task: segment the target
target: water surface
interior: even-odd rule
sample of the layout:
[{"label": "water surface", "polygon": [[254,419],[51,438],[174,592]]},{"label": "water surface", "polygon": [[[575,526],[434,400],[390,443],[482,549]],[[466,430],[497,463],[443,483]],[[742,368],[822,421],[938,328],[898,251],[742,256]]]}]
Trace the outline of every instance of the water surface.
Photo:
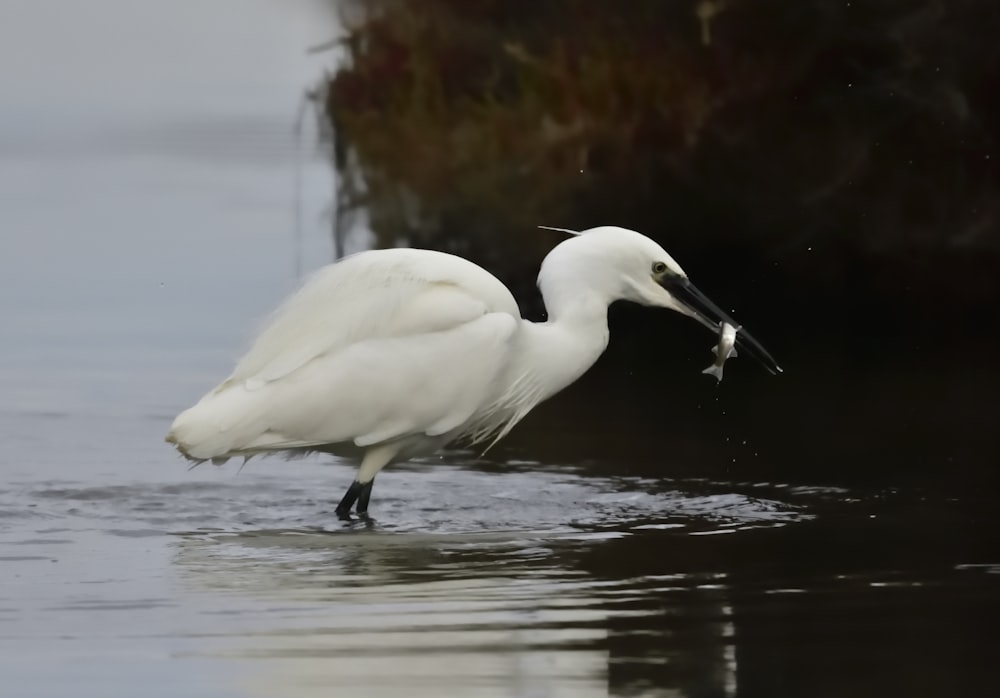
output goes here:
[{"label": "water surface", "polygon": [[[302,50],[330,37],[327,3],[244,2],[162,3],[102,0],[81,6],[10,2],[0,10],[4,120],[0,125],[0,444],[0,665],[5,695],[18,696],[604,696],[934,696],[990,693],[997,650],[1000,551],[991,492],[959,476],[970,455],[985,458],[987,411],[953,398],[993,385],[963,368],[916,383],[912,366],[878,379],[819,355],[789,357],[800,376],[820,365],[830,375],[823,395],[764,385],[747,366],[728,367],[723,391],[696,381],[708,351],[653,372],[628,370],[628,354],[614,348],[600,375],[542,409],[486,457],[459,451],[385,471],[375,487],[371,521],[340,522],[331,510],[352,477],[352,465],[331,459],[262,460],[192,470],[161,440],[172,417],[222,376],[258,321],[296,281],[297,266],[316,267],[331,255],[323,212],[333,187],[324,161],[303,158],[293,130],[299,97],[324,64]],[[911,479],[906,459],[917,451],[940,460],[941,480]],[[769,415],[792,404],[806,417],[800,426],[765,436]],[[923,421],[900,421],[904,405],[926,404]],[[69,81],[63,56],[73,50],[77,77]],[[294,227],[296,200],[302,205],[302,228]],[[935,434],[925,449],[912,434]]]}]

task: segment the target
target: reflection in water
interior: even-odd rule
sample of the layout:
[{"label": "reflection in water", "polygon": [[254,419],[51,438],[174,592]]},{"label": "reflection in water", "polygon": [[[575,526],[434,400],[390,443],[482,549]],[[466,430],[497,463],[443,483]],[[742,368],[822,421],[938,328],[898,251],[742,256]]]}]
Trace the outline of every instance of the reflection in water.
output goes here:
[{"label": "reflection in water", "polygon": [[[472,461],[459,454],[386,472],[379,483],[383,495],[375,522],[342,523],[332,515],[333,494],[353,470],[344,464],[253,462],[238,476],[230,469],[137,468],[161,422],[139,418],[94,418],[84,430],[64,429],[60,448],[77,456],[73,470],[54,469],[38,449],[56,419],[18,415],[17,460],[0,489],[0,556],[9,575],[0,593],[0,667],[6,676],[33,675],[23,660],[63,641],[99,653],[73,666],[134,686],[161,674],[191,683],[164,689],[163,695],[197,695],[213,672],[220,674],[208,695],[320,695],[341,689],[356,695],[442,694],[478,696],[623,695],[713,696],[953,694],[958,666],[969,689],[989,682],[999,597],[995,535],[966,536],[967,503],[921,493],[792,486],[782,483],[610,476],[600,463],[578,468],[537,462]],[[185,671],[132,661],[133,679],[116,674],[123,649],[161,658],[164,646]],[[123,431],[114,458],[93,447],[115,430]]]},{"label": "reflection in water", "polygon": [[[630,538],[650,542],[717,532],[744,533],[812,518],[801,507],[763,496],[713,492],[703,481],[672,489],[635,478],[608,479],[555,473],[531,463],[531,473],[491,474],[443,467],[385,477],[385,500],[391,509],[380,523],[355,522],[333,530],[249,529],[237,532],[182,533],[174,551],[186,585],[199,599],[219,606],[210,612],[242,618],[239,633],[205,633],[198,655],[254,660],[255,674],[249,683],[265,696],[281,686],[307,696],[335,686],[369,695],[438,694],[446,687],[471,695],[606,695],[609,689],[670,688],[673,696],[734,695],[737,675],[725,572],[697,571],[604,575],[584,569],[594,555],[633,554],[621,543]],[[432,505],[451,498],[441,492],[446,481],[466,507],[455,507],[446,518]],[[272,481],[271,500],[282,502],[280,487]],[[666,544],[663,550],[666,569],[675,569]],[[391,506],[402,490],[407,495],[400,510]]]},{"label": "reflection in water", "polygon": [[[366,695],[429,695],[452,689],[466,695],[665,695],[682,697],[752,695],[884,695],[901,686],[908,695],[947,695],[952,679],[943,680],[937,667],[954,665],[954,651],[982,655],[993,646],[983,609],[996,607],[1000,590],[990,583],[990,568],[963,566],[964,575],[955,575],[952,549],[929,542],[947,521],[946,507],[936,504],[916,540],[909,537],[917,528],[864,512],[893,510],[882,493],[871,500],[851,492],[769,486],[741,516],[733,517],[724,497],[716,498],[721,510],[712,512],[692,483],[674,490],[668,516],[611,513],[599,507],[608,498],[621,502],[636,494],[634,479],[606,480],[559,475],[537,464],[533,477],[568,492],[573,484],[581,489],[573,500],[584,522],[552,523],[564,500],[534,500],[518,511],[523,527],[501,530],[485,505],[478,510],[486,522],[481,529],[462,513],[431,531],[390,513],[371,526],[354,524],[329,530],[272,528],[180,533],[173,550],[185,595],[205,611],[191,656],[250,661],[253,694],[317,695],[333,686]],[[411,509],[424,501],[441,470],[477,505],[485,476],[519,482],[517,473],[500,476],[445,468],[399,473]],[[744,486],[717,482],[735,497]]]},{"label": "reflection in water", "polygon": [[[439,695],[447,686],[466,695],[606,696],[610,688],[666,687],[662,681],[644,679],[650,665],[671,665],[671,696],[735,695],[736,675],[731,609],[726,605],[724,574],[668,575],[609,580],[592,578],[571,567],[575,558],[588,547],[612,545],[620,537],[601,534],[457,534],[443,535],[360,533],[354,535],[272,531],[208,536],[188,534],[178,542],[176,560],[191,587],[210,590],[225,604],[248,603],[246,609],[228,608],[229,613],[269,611],[261,627],[237,636],[203,638],[207,656],[255,659],[251,684],[264,696],[283,686],[286,695],[324,694],[332,686],[366,695]],[[657,598],[669,593],[684,593],[687,616],[693,609],[698,617],[692,628],[662,628],[662,616],[682,613],[681,608],[663,609]]]}]

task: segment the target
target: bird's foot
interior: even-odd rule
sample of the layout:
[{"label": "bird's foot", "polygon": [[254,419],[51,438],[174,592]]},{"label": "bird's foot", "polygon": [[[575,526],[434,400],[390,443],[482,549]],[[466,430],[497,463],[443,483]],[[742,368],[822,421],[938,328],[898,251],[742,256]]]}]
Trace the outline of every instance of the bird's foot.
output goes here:
[{"label": "bird's foot", "polygon": [[344,527],[354,529],[359,528],[372,529],[375,525],[375,520],[366,513],[354,513],[346,511],[338,511],[337,515],[339,519]]},{"label": "bird's foot", "polygon": [[353,520],[350,509],[340,508],[342,507],[337,507],[335,511],[338,518],[343,521],[349,521]]},{"label": "bird's foot", "polygon": [[351,511],[357,502],[356,513],[360,519],[370,521],[367,511],[374,480],[371,480],[363,484],[357,481],[353,482],[334,511],[341,520],[348,521],[352,520]]}]

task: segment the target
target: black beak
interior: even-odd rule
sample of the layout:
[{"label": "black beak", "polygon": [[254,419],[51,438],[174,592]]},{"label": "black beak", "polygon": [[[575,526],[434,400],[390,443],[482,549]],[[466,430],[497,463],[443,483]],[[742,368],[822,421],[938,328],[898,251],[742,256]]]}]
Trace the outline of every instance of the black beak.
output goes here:
[{"label": "black beak", "polygon": [[738,329],[735,340],[737,347],[757,360],[766,370],[775,375],[783,371],[765,348],[726,313],[716,305],[700,291],[686,277],[677,276],[661,280],[661,284],[674,298],[680,304],[686,308],[694,319],[717,334],[724,322]]}]

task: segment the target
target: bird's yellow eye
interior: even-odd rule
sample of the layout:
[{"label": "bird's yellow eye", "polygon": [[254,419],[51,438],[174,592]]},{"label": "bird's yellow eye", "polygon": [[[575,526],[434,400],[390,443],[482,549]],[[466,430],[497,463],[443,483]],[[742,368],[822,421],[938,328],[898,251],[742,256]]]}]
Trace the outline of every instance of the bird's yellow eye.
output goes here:
[{"label": "bird's yellow eye", "polygon": [[652,273],[656,275],[660,275],[665,273],[668,269],[667,265],[663,262],[655,262],[652,266]]}]

